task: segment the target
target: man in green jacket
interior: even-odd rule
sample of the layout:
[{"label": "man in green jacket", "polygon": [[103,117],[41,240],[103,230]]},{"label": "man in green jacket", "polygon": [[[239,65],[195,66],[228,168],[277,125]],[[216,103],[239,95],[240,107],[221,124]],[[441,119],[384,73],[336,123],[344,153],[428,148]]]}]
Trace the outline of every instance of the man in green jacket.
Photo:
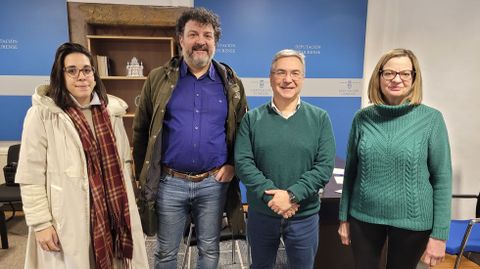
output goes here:
[{"label": "man in green jacket", "polygon": [[328,114],[323,110],[300,100],[300,92],[303,85],[305,70],[304,54],[291,50],[282,50],[275,55],[271,66],[270,81],[273,92],[272,101],[247,113],[240,126],[235,146],[235,165],[237,175],[246,186],[249,206],[248,223],[248,236],[252,251],[252,268],[273,268],[281,236],[284,240],[288,260],[289,268],[313,268],[318,244],[318,228],[320,202],[318,191],[326,185],[332,175],[335,155],[335,143],[330,120]]},{"label": "man in green jacket", "polygon": [[217,268],[219,255],[219,238],[221,226],[221,218],[226,204],[227,214],[235,233],[243,232],[244,226],[238,180],[234,178],[233,151],[236,129],[247,109],[246,99],[242,83],[231,68],[214,60],[215,47],[220,37],[220,25],[218,16],[212,12],[203,8],[192,8],[184,12],[177,21],[176,32],[181,49],[182,57],[174,57],[165,65],[151,71],[144,85],[134,120],[133,151],[136,171],[140,181],[139,207],[144,232],[150,235],[157,233],[158,248],[155,254],[155,268],[175,268],[179,244],[182,237],[187,219],[191,215],[195,224],[199,251],[198,268]]}]

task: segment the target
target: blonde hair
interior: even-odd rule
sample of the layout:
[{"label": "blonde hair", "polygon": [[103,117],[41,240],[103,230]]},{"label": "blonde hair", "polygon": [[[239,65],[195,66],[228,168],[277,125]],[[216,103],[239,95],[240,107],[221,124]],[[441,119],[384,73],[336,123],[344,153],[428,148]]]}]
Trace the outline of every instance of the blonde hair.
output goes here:
[{"label": "blonde hair", "polygon": [[368,90],[368,97],[370,102],[374,104],[386,104],[385,100],[381,90],[380,84],[381,72],[384,66],[390,59],[400,57],[408,57],[412,63],[413,71],[413,80],[411,89],[409,94],[406,99],[410,101],[410,103],[416,105],[421,104],[422,98],[422,78],[419,64],[417,58],[411,50],[401,48],[397,48],[390,51],[386,53],[381,57],[372,73],[369,83]]}]

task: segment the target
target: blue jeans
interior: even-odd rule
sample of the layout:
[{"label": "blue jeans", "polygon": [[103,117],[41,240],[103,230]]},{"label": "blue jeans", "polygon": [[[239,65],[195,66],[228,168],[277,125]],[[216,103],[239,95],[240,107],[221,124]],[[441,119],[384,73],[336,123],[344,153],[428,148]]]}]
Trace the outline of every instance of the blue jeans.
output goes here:
[{"label": "blue jeans", "polygon": [[157,248],[155,255],[155,269],[173,269],[177,268],[177,257],[179,246],[185,230],[186,221],[189,215],[192,214],[197,238],[198,255],[197,268],[202,269],[217,269],[219,258],[219,241],[221,226],[221,219],[224,209],[227,189],[229,184],[216,181],[213,175],[200,182],[194,182],[187,180],[173,177],[169,175],[162,175],[158,188],[156,208],[158,219]]},{"label": "blue jeans", "polygon": [[318,214],[299,219],[287,219],[272,217],[250,210],[248,214],[248,222],[247,227],[248,239],[251,246],[252,264],[250,269],[262,269],[273,268],[275,263],[277,253],[280,241],[280,237],[283,237],[288,263],[288,268],[296,269],[294,268],[310,269],[314,267],[315,258],[318,247],[319,227],[319,218]]}]

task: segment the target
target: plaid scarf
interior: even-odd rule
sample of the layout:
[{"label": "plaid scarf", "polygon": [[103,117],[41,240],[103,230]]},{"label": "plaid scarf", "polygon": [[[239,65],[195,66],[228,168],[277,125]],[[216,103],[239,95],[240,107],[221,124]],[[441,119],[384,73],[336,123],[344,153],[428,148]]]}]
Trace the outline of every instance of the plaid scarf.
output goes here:
[{"label": "plaid scarf", "polygon": [[120,160],[110,119],[105,105],[102,100],[100,105],[91,106],[95,135],[92,131],[83,113],[76,107],[70,107],[64,110],[72,120],[79,134],[86,158],[91,197],[90,216],[91,234],[93,245],[96,269],[112,269],[114,256],[122,260],[125,268],[130,268],[133,250],[129,208]]}]

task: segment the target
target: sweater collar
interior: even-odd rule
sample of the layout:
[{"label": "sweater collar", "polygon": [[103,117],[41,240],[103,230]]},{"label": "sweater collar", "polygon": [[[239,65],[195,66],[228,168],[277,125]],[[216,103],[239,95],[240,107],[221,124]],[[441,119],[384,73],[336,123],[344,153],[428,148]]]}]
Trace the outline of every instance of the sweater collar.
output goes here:
[{"label": "sweater collar", "polygon": [[277,107],[274,102],[273,97],[272,98],[270,104],[273,111],[284,118],[287,119],[294,115],[298,110],[299,109],[301,104],[301,100],[300,97],[298,98],[297,103],[295,109],[296,110],[289,114],[282,114],[282,113]]},{"label": "sweater collar", "polygon": [[392,117],[400,116],[406,114],[412,110],[415,106],[409,103],[411,102],[407,101],[399,105],[393,105],[379,104],[375,105],[375,108],[377,112],[381,115],[386,116],[394,116]]}]

